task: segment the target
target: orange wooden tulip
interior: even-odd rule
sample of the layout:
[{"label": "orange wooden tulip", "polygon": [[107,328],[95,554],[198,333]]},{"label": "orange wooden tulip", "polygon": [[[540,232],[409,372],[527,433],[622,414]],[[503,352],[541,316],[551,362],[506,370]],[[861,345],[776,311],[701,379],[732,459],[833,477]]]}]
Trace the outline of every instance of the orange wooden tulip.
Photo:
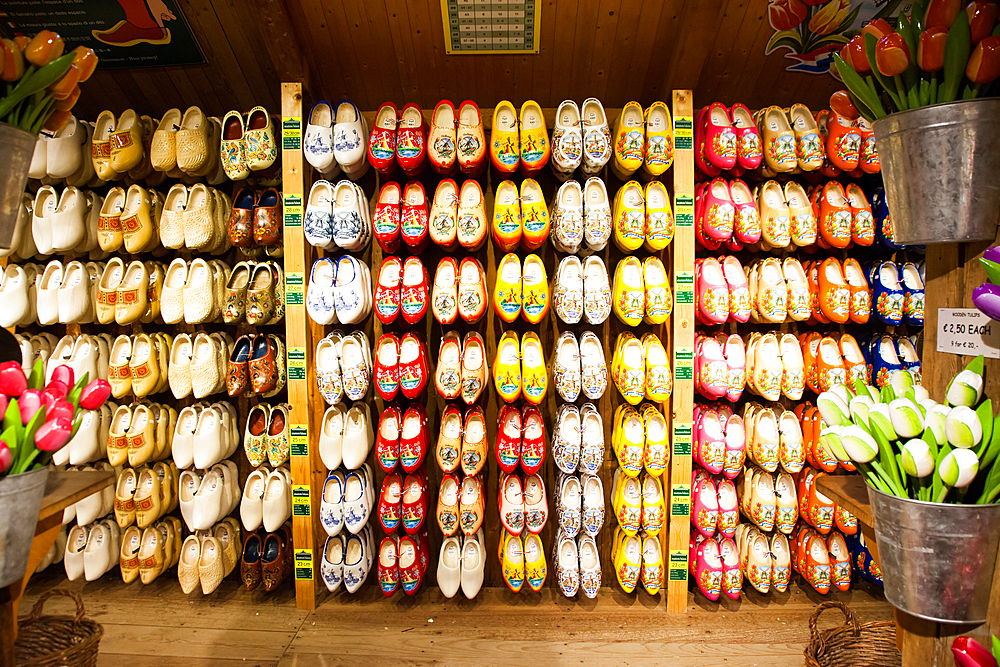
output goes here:
[{"label": "orange wooden tulip", "polygon": [[67,98],[71,93],[73,88],[77,86],[80,76],[80,70],[75,64],[71,64],[65,75],[55,83],[49,86],[48,89],[54,100],[59,100]]},{"label": "orange wooden tulip", "polygon": [[42,30],[32,38],[24,49],[24,56],[31,64],[40,67],[45,65],[60,57],[63,53],[65,45],[61,37],[57,34],[49,30]]},{"label": "orange wooden tulip", "polygon": [[1,77],[4,81],[11,82],[16,81],[23,76],[25,67],[22,51],[12,40],[4,38],[1,42],[4,54],[4,63]]},{"label": "orange wooden tulip", "polygon": [[987,2],[983,0],[973,0],[966,8],[969,17],[971,38],[971,44],[976,45],[992,32],[997,20],[998,8],[996,2]]},{"label": "orange wooden tulip", "polygon": [[928,29],[921,34],[918,46],[917,61],[918,67],[925,72],[935,72],[943,69],[944,63],[945,44],[949,30],[939,27]]},{"label": "orange wooden tulip", "polygon": [[1000,36],[990,35],[979,42],[969,59],[966,69],[966,75],[973,84],[985,84],[994,81],[1000,74]]},{"label": "orange wooden tulip", "polygon": [[950,28],[960,10],[960,0],[929,0],[926,11],[924,21],[924,25],[925,29],[935,27]]},{"label": "orange wooden tulip", "polygon": [[860,114],[846,90],[838,90],[831,95],[830,100],[830,108],[839,116],[845,117],[850,120],[857,120]]},{"label": "orange wooden tulip", "polygon": [[44,129],[56,132],[61,129],[68,121],[72,114],[69,110],[55,110],[46,122],[44,126]]},{"label": "orange wooden tulip", "polygon": [[92,49],[82,46],[78,46],[73,51],[76,55],[73,64],[80,70],[79,82],[82,83],[88,80],[96,68],[98,58]]},{"label": "orange wooden tulip", "polygon": [[879,39],[876,48],[876,64],[879,71],[883,76],[891,77],[902,74],[910,64],[911,57],[905,40],[899,33],[893,33]]},{"label": "orange wooden tulip", "polygon": [[884,36],[895,33],[893,29],[884,19],[875,19],[877,20],[869,21],[862,29],[862,44],[864,35],[869,34],[873,34],[878,39]]},{"label": "orange wooden tulip", "polygon": [[22,50],[27,46],[31,39],[25,35],[21,34],[22,35],[16,35],[13,39],[14,43]]},{"label": "orange wooden tulip", "polygon": [[792,30],[802,23],[806,16],[808,11],[807,7],[799,0],[770,0],[768,7],[768,17],[771,24],[776,30]]},{"label": "orange wooden tulip", "polygon": [[865,74],[870,72],[870,68],[865,51],[863,35],[856,35],[851,41],[842,48],[840,54],[843,59],[859,74]]},{"label": "orange wooden tulip", "polygon": [[79,85],[74,86],[74,87],[66,98],[60,100],[56,100],[54,106],[56,110],[71,110],[75,105],[80,95],[80,90]]}]

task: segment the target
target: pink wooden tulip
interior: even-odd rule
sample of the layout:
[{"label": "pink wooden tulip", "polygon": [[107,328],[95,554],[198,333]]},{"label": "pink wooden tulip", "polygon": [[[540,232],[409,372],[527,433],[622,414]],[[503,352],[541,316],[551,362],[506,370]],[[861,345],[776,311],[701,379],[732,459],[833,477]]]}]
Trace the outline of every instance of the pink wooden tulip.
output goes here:
[{"label": "pink wooden tulip", "polygon": [[7,444],[0,440],[0,473],[2,473],[8,469],[12,463],[12,455]]},{"label": "pink wooden tulip", "polygon": [[33,389],[26,390],[16,399],[22,422],[25,427],[35,415],[44,403],[41,391]]},{"label": "pink wooden tulip", "polygon": [[50,385],[52,381],[58,381],[63,383],[67,387],[73,387],[75,382],[74,371],[70,366],[64,364],[55,368],[50,379]]},{"label": "pink wooden tulip", "polygon": [[100,408],[111,395],[111,385],[105,380],[101,379],[97,379],[92,381],[82,389],[80,400],[80,406],[85,409],[92,410]]},{"label": "pink wooden tulip", "polygon": [[59,418],[64,418],[72,421],[74,416],[75,408],[71,402],[60,399],[55,401],[51,408],[47,408],[46,415],[46,421],[50,421]]},{"label": "pink wooden tulip", "polygon": [[20,363],[16,361],[10,361],[0,364],[0,392],[9,397],[18,397],[27,387],[27,381]]},{"label": "pink wooden tulip", "polygon": [[35,435],[35,444],[41,450],[47,452],[53,452],[61,448],[70,438],[72,431],[72,423],[69,419],[63,418],[58,418],[46,422],[38,429]]}]

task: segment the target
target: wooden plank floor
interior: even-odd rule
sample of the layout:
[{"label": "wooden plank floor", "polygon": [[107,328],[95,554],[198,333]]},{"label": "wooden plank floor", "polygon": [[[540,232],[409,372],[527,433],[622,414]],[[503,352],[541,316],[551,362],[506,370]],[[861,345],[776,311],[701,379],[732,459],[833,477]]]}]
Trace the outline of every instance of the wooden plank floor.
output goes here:
[{"label": "wooden plank floor", "polygon": [[[242,592],[232,577],[211,596],[183,596],[175,579],[166,576],[149,586],[125,585],[110,576],[94,583],[67,582],[58,566],[31,579],[21,612],[25,615],[43,591],[64,586],[82,593],[88,616],[104,626],[99,665],[153,666],[264,665],[294,666],[354,664],[421,664],[439,662],[450,664],[668,664],[672,667],[749,666],[801,666],[808,637],[808,618],[817,604],[827,598],[846,602],[865,621],[892,619],[892,610],[879,593],[864,583],[850,592],[823,597],[794,583],[786,593],[778,595],[745,594],[740,602],[710,603],[700,595],[690,595],[687,613],[668,616],[661,596],[626,595],[618,588],[604,588],[596,600],[567,600],[549,586],[541,594],[515,595],[504,589],[485,589],[473,600],[443,598],[435,588],[421,591],[415,599],[399,595],[387,600],[371,585],[353,597],[342,593],[326,601],[312,614],[295,609],[291,587],[273,594]],[[821,628],[843,623],[836,611],[828,611]],[[68,603],[53,604],[49,613],[68,613]]]}]

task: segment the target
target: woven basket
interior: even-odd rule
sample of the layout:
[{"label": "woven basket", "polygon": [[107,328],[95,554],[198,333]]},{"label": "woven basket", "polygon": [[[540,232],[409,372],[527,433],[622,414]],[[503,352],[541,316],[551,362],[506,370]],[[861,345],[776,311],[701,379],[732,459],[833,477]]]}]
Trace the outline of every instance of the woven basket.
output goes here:
[{"label": "woven basket", "polygon": [[[896,647],[895,625],[893,621],[872,622],[861,625],[855,615],[844,603],[833,601],[820,603],[809,619],[810,641],[804,653],[806,667],[901,667],[901,654]],[[822,631],[817,628],[818,618],[826,609],[839,608],[846,618],[843,626]]]},{"label": "woven basket", "polygon": [[[95,621],[84,618],[85,611],[82,599],[77,593],[64,589],[54,589],[41,596],[32,609],[29,615],[18,619],[19,628],[15,649],[15,663],[20,667],[95,667],[97,660],[100,640],[103,634],[103,627]],[[76,604],[77,611],[76,616],[42,616],[43,605],[53,594],[71,598]]]}]

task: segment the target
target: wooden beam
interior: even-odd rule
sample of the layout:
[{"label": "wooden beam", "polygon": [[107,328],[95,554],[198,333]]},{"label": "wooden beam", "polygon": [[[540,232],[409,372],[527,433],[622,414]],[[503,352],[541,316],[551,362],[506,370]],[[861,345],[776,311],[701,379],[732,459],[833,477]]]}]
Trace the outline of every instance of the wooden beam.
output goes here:
[{"label": "wooden beam", "polygon": [[670,470],[669,507],[669,546],[665,555],[667,583],[667,610],[672,613],[682,613],[686,610],[691,496],[691,458],[694,391],[693,372],[694,330],[694,276],[695,250],[693,205],[694,201],[693,96],[691,90],[674,90],[673,95],[674,149],[674,198],[675,232],[673,243],[673,288],[675,297],[672,340],[674,379],[672,399],[672,452]]}]

